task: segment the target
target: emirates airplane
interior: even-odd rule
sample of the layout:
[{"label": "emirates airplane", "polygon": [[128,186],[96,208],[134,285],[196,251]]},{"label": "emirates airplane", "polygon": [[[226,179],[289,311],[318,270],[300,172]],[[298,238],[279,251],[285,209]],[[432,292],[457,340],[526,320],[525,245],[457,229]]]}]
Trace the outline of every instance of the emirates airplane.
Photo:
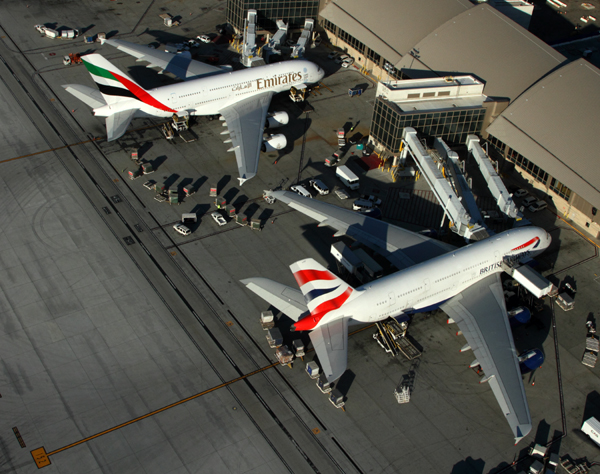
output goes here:
[{"label": "emirates airplane", "polygon": [[542,228],[528,227],[510,230],[458,249],[430,238],[357,213],[289,192],[271,192],[274,197],[312,218],[337,230],[336,236],[347,235],[381,253],[400,270],[388,276],[354,288],[310,258],[293,263],[290,267],[300,290],[260,277],[241,280],[249,289],[295,321],[292,331],[310,331],[310,337],[324,373],[330,382],[344,374],[347,364],[348,324],[371,323],[400,315],[424,312],[439,308],[457,323],[477,359],[470,365],[482,368],[496,398],[515,436],[515,444],[531,431],[531,420],[509,322],[500,278],[502,261],[516,261],[527,256],[532,257],[544,251],[551,243],[551,236]]},{"label": "emirates airplane", "polygon": [[239,174],[240,185],[256,175],[260,152],[284,149],[287,143],[285,135],[277,134],[264,138],[265,127],[270,130],[287,124],[289,120],[288,114],[284,111],[267,114],[272,97],[277,93],[295,87],[320,81],[325,76],[322,68],[307,60],[293,60],[233,72],[230,66],[218,67],[192,60],[189,53],[174,54],[121,40],[102,40],[106,43],[150,64],[146,67],[157,67],[176,76],[186,82],[146,90],[99,54],[90,54],[80,57],[99,89],[77,84],[62,85],[67,91],[91,107],[95,115],[106,117],[107,141],[115,140],[124,135],[133,117],[168,117],[181,112],[187,112],[191,115],[221,115],[228,129],[222,133],[230,136],[225,142],[232,144],[228,151],[235,151]]}]

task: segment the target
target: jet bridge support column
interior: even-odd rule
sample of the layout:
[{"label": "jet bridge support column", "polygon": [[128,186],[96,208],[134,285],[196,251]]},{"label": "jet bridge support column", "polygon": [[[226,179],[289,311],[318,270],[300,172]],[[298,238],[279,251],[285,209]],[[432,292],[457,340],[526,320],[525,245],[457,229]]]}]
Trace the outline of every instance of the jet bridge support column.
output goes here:
[{"label": "jet bridge support column", "polygon": [[480,139],[474,135],[468,135],[466,143],[468,150],[475,159],[490,190],[495,199],[500,210],[507,216],[516,220],[518,226],[531,224],[528,220],[523,218],[522,214],[518,210],[512,198],[505,186],[501,178],[499,177],[494,165],[480,145]]},{"label": "jet bridge support column", "polygon": [[410,127],[403,129],[403,138],[404,146],[401,157],[405,158],[409,153],[412,157],[431,188],[442,207],[446,216],[451,220],[451,230],[469,240],[481,240],[489,236],[485,228],[474,220],[469,214],[454,191],[449,183],[444,177],[431,157],[425,150],[418,138],[416,130]]}]

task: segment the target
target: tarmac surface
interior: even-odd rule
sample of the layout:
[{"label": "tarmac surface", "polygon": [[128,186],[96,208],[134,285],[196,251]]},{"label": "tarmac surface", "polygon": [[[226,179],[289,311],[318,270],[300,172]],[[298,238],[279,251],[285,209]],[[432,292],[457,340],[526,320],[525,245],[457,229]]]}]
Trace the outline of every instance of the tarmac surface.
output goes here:
[{"label": "tarmac surface", "polygon": [[[350,336],[348,370],[335,386],[345,395],[345,411],[335,408],[305,373],[304,364],[315,356],[311,353],[290,368],[278,365],[258,321],[267,304],[246,290],[238,280],[259,275],[294,286],[289,264],[310,256],[335,270],[332,232],[279,202],[269,206],[261,197],[264,189],[286,188],[298,179],[304,131],[306,136],[301,182],[317,176],[331,188],[341,185],[323,162],[337,147],[335,130],[344,126],[363,136],[368,135],[375,85],[355,69],[342,70],[325,58],[329,50],[323,46],[308,52],[307,58],[324,66],[329,75],[309,102],[315,110],[306,114],[282,93],[273,100],[272,110],[287,110],[292,120],[283,130],[289,141],[284,153],[262,154],[258,175],[239,188],[234,156],[221,141],[222,122],[197,117],[192,126],[197,141],[167,143],[153,120],[135,120],[127,136],[107,144],[103,120],[63,90],[62,83],[94,84],[83,66],[63,67],[61,57],[70,52],[97,51],[148,88],[174,81],[142,66],[112,47],[41,38],[32,25],[69,18],[69,28],[92,24],[88,34],[116,32],[119,38],[142,43],[171,41],[213,31],[215,24],[224,23],[224,3],[179,2],[182,26],[166,29],[158,15],[168,10],[154,3],[48,2],[30,5],[8,0],[0,9],[0,133],[2,195],[0,265],[0,472],[39,472],[31,452],[51,462],[41,471],[61,473],[311,473],[318,472],[379,473],[416,472],[449,473],[515,472],[531,463],[523,458],[532,443],[550,443],[552,452],[593,460],[599,448],[578,429],[586,418],[600,415],[597,370],[582,365],[586,320],[597,313],[598,245],[548,210],[528,217],[551,233],[554,245],[539,259],[539,270],[557,285],[567,280],[577,287],[575,310],[566,313],[547,302],[531,323],[514,331],[519,353],[537,346],[546,354],[544,366],[524,382],[535,429],[517,447],[490,388],[469,367],[473,355],[458,352],[465,342],[441,311],[415,316],[408,332],[424,355],[415,362],[386,354],[373,339],[374,328],[363,328]],[[355,147],[347,155],[348,164],[361,176],[361,191],[381,195],[385,217],[410,228],[437,227],[440,213],[423,180],[393,182],[385,170],[363,171],[354,161]],[[249,219],[261,220],[261,232],[229,222],[221,228],[209,217],[215,206],[208,189],[212,186]],[[180,190],[182,204],[157,203],[154,192],[142,187],[147,178]],[[398,405],[392,392],[405,375],[413,377],[413,393],[409,404]],[[151,175],[128,180],[133,151],[157,170]],[[190,236],[180,236],[172,228],[184,212],[196,212],[199,218]],[[223,62],[236,56],[223,45],[201,46],[201,54],[219,53]],[[317,198],[349,208],[352,200],[341,201],[333,194]],[[287,344],[292,339],[287,318],[278,317]],[[358,85],[367,88],[360,97],[349,98],[347,90]],[[183,197],[182,187],[194,183],[197,193]]]}]

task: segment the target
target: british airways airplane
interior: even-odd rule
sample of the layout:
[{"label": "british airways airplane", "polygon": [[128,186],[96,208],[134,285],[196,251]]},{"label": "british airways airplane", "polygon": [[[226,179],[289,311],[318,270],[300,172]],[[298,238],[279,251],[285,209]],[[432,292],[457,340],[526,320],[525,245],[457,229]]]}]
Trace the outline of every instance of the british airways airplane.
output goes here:
[{"label": "british airways airplane", "polygon": [[192,60],[189,53],[173,54],[121,40],[102,40],[106,43],[151,64],[146,67],[158,67],[184,80],[185,82],[147,90],[143,88],[99,54],[90,54],[80,57],[99,90],[76,84],[62,85],[67,91],[91,107],[95,115],[106,117],[107,141],[115,140],[124,135],[133,117],[168,117],[184,111],[192,115],[221,115],[225,121],[229,138],[224,142],[232,144],[230,150],[235,152],[239,173],[240,185],[256,175],[260,152],[284,149],[287,143],[285,135],[277,134],[264,139],[265,128],[270,130],[287,124],[289,120],[288,114],[284,111],[267,114],[272,97],[277,93],[289,90],[293,86],[315,83],[324,78],[324,71],[314,63],[304,60],[293,60],[233,72],[229,66],[218,67]]},{"label": "british airways airplane", "polygon": [[346,371],[348,324],[371,323],[405,314],[425,312],[440,308],[457,323],[477,359],[471,366],[481,366],[497,400],[514,434],[516,443],[531,431],[531,420],[507,313],[500,277],[502,261],[517,261],[525,256],[532,257],[544,251],[551,243],[551,236],[542,228],[526,227],[507,231],[459,249],[427,237],[354,212],[288,192],[277,191],[273,196],[312,218],[337,230],[336,236],[345,234],[369,246],[385,256],[400,270],[393,274],[354,289],[310,257],[289,266],[300,290],[260,277],[241,280],[249,289],[294,320],[292,331],[310,331],[310,337],[324,372],[329,381],[334,381]]}]

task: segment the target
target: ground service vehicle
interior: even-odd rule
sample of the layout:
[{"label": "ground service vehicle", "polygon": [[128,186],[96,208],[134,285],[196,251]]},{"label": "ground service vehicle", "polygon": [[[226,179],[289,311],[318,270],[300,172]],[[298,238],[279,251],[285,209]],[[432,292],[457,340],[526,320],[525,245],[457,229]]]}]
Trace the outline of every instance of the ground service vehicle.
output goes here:
[{"label": "ground service vehicle", "polygon": [[321,195],[325,195],[329,193],[329,189],[321,180],[317,179],[313,179],[309,181],[309,184],[315,188],[319,193]]},{"label": "ground service vehicle", "polygon": [[180,223],[176,223],[178,224],[173,225],[174,230],[183,235],[186,236],[191,234],[191,230],[187,227],[184,225]]},{"label": "ground service vehicle", "polygon": [[312,198],[312,195],[310,193],[304,186],[300,185],[294,185],[296,186],[291,186],[290,189],[291,191],[295,192],[301,196],[309,198]]},{"label": "ground service vehicle", "polygon": [[345,165],[343,165],[336,168],[336,175],[344,184],[344,185],[353,190],[359,189],[359,178]]},{"label": "ground service vehicle", "polygon": [[220,226],[226,225],[227,223],[227,221],[225,219],[219,212],[216,211],[211,213],[211,216],[216,223]]},{"label": "ground service vehicle", "polygon": [[537,212],[547,208],[547,203],[544,201],[540,200],[535,202],[528,207],[528,210],[532,212]]}]

